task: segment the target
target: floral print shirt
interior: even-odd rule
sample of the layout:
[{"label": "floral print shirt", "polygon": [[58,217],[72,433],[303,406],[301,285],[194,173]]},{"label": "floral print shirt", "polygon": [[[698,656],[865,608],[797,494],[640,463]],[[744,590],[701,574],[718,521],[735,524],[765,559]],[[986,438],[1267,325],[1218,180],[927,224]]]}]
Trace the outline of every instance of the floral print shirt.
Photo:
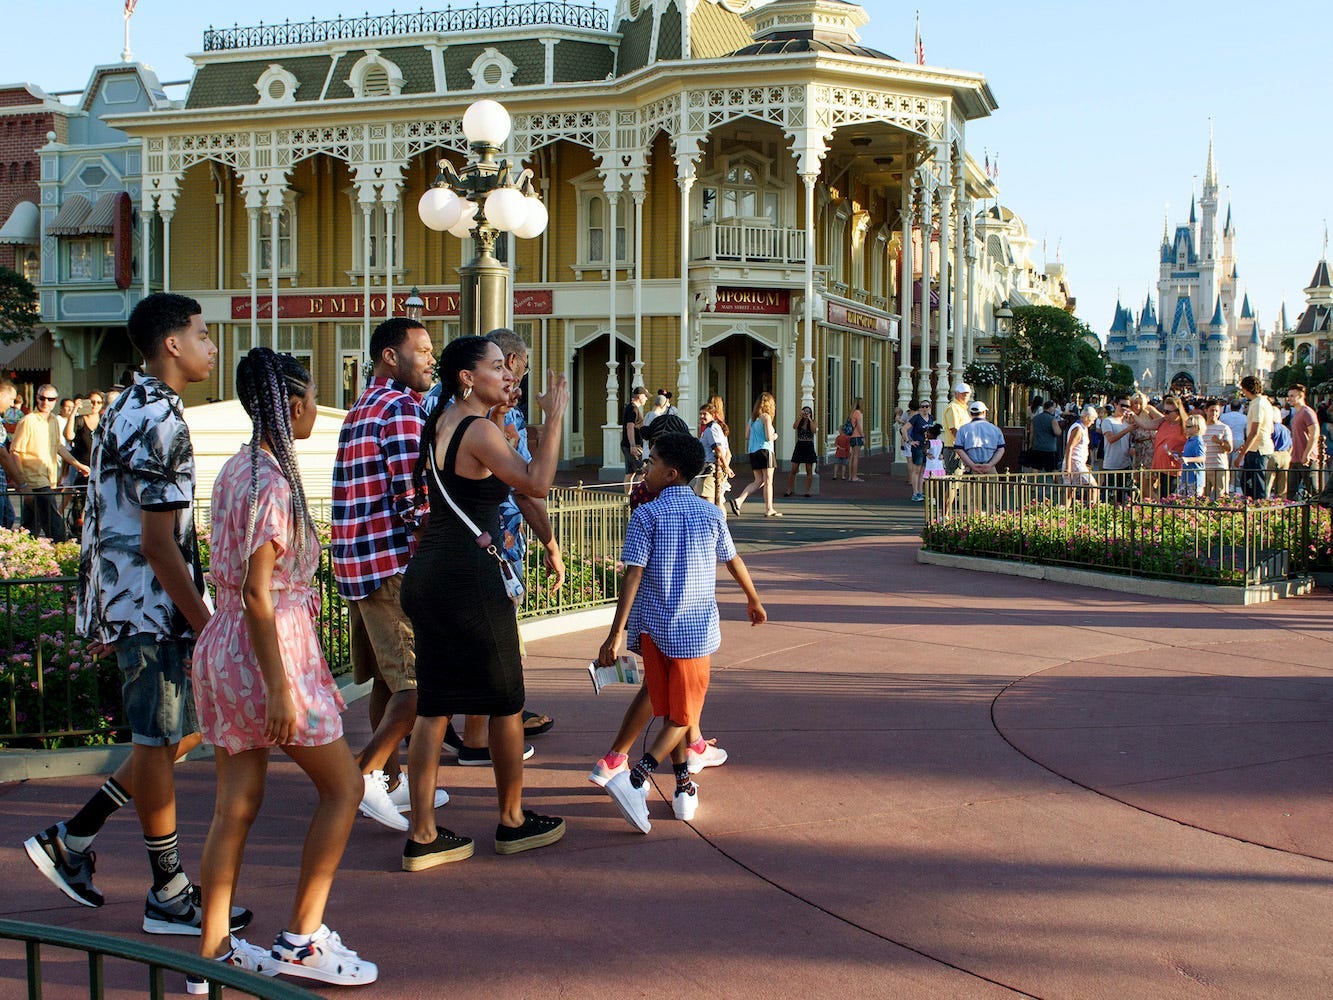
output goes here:
[{"label": "floral print shirt", "polygon": [[167,384],[152,376],[136,375],[132,386],[122,393],[100,422],[94,437],[80,559],[76,629],[81,636],[111,644],[133,635],[148,634],[160,640],[193,638],[193,631],[162,586],[142,550],[142,511],[174,511],[174,538],[201,594],[204,590],[194,523],[195,466],[192,445],[180,398]]}]

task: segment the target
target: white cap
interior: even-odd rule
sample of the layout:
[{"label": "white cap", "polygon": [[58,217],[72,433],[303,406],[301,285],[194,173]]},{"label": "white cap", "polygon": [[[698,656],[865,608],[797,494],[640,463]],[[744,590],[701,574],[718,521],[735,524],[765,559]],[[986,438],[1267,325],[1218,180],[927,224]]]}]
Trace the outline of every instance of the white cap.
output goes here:
[{"label": "white cap", "polygon": [[964,382],[960,382],[954,385],[953,391],[955,395],[962,394],[970,394],[972,391],[971,386]]},{"label": "white cap", "polygon": [[974,415],[987,412],[987,406],[984,401],[977,400],[969,404],[969,413]]}]

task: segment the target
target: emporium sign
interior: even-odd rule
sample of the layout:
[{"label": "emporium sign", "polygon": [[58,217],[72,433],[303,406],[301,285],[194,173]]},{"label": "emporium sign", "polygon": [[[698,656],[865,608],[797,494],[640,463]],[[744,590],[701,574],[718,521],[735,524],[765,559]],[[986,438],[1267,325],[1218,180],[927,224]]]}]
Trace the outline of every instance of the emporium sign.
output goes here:
[{"label": "emporium sign", "polygon": [[827,301],[827,323],[841,328],[870,334],[892,340],[894,333],[893,323],[887,316],[852,308],[837,302]]},{"label": "emporium sign", "polygon": [[788,315],[790,311],[790,289],[774,289],[731,287],[717,287],[715,298],[708,311],[719,314],[780,315]]},{"label": "emporium sign", "polygon": [[[328,294],[297,294],[279,295],[277,299],[278,319],[355,319],[364,316],[366,299],[360,291]],[[549,289],[515,291],[514,296],[514,314],[521,316],[549,315],[553,313],[553,292]],[[454,317],[459,314],[459,292],[419,293],[424,303],[423,318]],[[231,302],[231,320],[251,319],[251,301],[249,296],[233,296]],[[372,317],[383,316],[386,310],[386,296],[381,292],[369,296],[370,313]],[[406,315],[406,300],[411,292],[403,291],[393,293],[393,315]],[[272,297],[261,296],[257,303],[257,318],[272,318]]]}]

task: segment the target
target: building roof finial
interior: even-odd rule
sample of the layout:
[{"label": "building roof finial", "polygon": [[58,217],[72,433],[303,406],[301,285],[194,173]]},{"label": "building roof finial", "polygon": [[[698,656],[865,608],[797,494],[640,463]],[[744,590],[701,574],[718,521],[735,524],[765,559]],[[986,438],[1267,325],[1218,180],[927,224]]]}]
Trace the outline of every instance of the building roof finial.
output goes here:
[{"label": "building roof finial", "polygon": [[1209,140],[1204,184],[1206,189],[1211,188],[1215,190],[1218,185],[1218,180],[1214,152],[1214,137],[1212,120],[1210,116],[1209,123]]}]

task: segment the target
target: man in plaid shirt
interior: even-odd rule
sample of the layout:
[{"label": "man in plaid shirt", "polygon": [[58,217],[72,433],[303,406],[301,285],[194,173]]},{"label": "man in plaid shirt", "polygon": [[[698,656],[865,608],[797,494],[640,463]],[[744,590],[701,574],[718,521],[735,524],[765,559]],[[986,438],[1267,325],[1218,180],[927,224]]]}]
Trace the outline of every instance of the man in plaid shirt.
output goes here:
[{"label": "man in plaid shirt", "polygon": [[[415,507],[412,474],[420,452],[424,420],[421,399],[432,383],[435,359],[429,332],[416,320],[396,316],[380,324],[371,336],[372,378],[343,422],[333,476],[332,557],[338,593],[348,602],[352,667],[357,683],[373,682],[368,708],[374,733],[358,759],[365,781],[361,813],[401,832],[409,828],[400,810],[407,806],[407,785],[397,783],[397,747],[413,728],[416,712],[415,650],[412,626],[399,601],[401,580],[414,546],[416,531],[426,512]],[[384,767],[393,759],[395,794],[391,798]]]}]

